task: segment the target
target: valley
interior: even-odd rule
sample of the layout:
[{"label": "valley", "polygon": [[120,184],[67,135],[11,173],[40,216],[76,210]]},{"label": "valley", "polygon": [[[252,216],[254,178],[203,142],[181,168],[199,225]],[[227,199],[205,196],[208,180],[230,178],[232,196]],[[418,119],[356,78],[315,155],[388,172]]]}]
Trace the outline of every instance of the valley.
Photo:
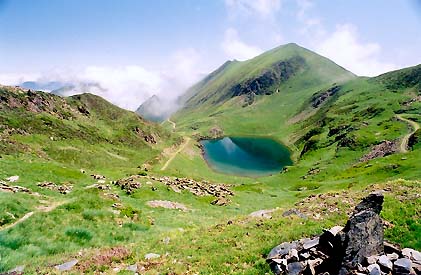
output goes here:
[{"label": "valley", "polygon": [[[54,274],[62,263],[75,263],[66,271],[70,274],[86,273],[133,274],[132,268],[141,274],[269,274],[271,270],[265,259],[272,248],[282,242],[318,235],[326,228],[346,222],[349,212],[369,191],[384,190],[385,202],[381,217],[385,222],[385,238],[390,242],[420,250],[421,160],[421,144],[419,124],[421,120],[421,65],[387,73],[373,78],[356,76],[328,59],[295,44],[286,44],[246,61],[229,61],[188,90],[182,97],[183,107],[161,124],[146,121],[136,114],[117,107],[99,97],[89,94],[66,97],[14,87],[0,86],[0,97],[0,273],[5,273],[17,267],[24,267],[25,274],[47,273]],[[220,173],[210,167],[204,158],[203,140],[223,137],[249,137],[269,139],[285,145],[291,159],[264,175],[234,174]],[[260,152],[266,149],[238,139],[235,145]],[[274,148],[270,147],[265,158],[271,154],[277,155]],[[254,162],[249,163],[249,170],[257,169]],[[247,162],[242,154],[237,161]],[[18,180],[9,180],[13,176],[19,176]],[[256,215],[257,210],[267,215]]]}]

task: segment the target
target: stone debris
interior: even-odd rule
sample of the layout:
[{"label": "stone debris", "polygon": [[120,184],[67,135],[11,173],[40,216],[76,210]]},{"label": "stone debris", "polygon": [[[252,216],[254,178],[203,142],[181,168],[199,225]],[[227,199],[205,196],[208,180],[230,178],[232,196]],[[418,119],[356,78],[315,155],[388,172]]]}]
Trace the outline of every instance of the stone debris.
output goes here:
[{"label": "stone debris", "polygon": [[98,174],[91,174],[91,177],[96,180],[99,180],[106,179],[106,177],[102,175]]},{"label": "stone debris", "polygon": [[379,215],[382,208],[383,194],[375,191],[365,198],[356,206],[345,227],[337,226],[323,232],[320,236],[283,243],[273,248],[267,257],[267,261],[274,274],[314,275],[318,274],[329,275],[367,274],[374,275],[390,274],[395,275],[419,275],[421,270],[421,253],[415,250],[407,248],[401,250],[397,247],[383,240],[383,226]]},{"label": "stone debris", "polygon": [[103,195],[105,195],[105,196],[112,199],[113,200],[119,201],[120,199],[119,195],[114,193],[107,193]]},{"label": "stone debris", "polygon": [[266,210],[260,210],[250,213],[249,216],[255,218],[261,218],[270,219],[272,218],[271,213],[275,212],[278,209],[268,209]]},{"label": "stone debris", "polygon": [[303,219],[307,219],[308,218],[307,215],[306,215],[298,210],[299,209],[291,209],[287,210],[288,211],[283,212],[282,216],[285,217],[293,215],[295,215]]},{"label": "stone debris", "polygon": [[126,270],[129,271],[133,272],[137,272],[138,267],[137,264],[132,264],[134,265],[130,265],[126,267]]},{"label": "stone debris", "polygon": [[225,198],[229,196],[234,196],[234,193],[230,190],[228,185],[222,184],[213,184],[205,180],[201,181],[196,181],[192,179],[184,178],[180,178],[160,177],[150,176],[149,178],[156,181],[163,183],[171,188],[176,192],[181,192],[182,190],[186,190],[197,196],[205,196],[209,195],[214,196],[218,198]]},{"label": "stone debris", "polygon": [[399,146],[397,141],[388,141],[386,140],[377,145],[374,146],[369,153],[363,156],[360,160],[360,162],[365,162],[373,159],[390,155],[399,151]]},{"label": "stone debris", "polygon": [[52,182],[41,182],[36,185],[42,188],[45,188],[50,190],[57,191],[62,194],[67,194],[71,192],[73,188],[71,185],[65,185],[67,184],[59,185],[58,185]]},{"label": "stone debris", "polygon": [[138,189],[141,187],[141,183],[138,180],[142,177],[138,175],[136,175],[125,178],[114,181],[113,180],[113,184],[120,187],[123,190],[129,195],[133,193]]},{"label": "stone debris", "polygon": [[293,213],[305,219],[306,218],[312,218],[318,220],[322,219],[332,213],[340,213],[341,211],[339,206],[338,208],[338,204],[344,205],[347,212],[347,214],[351,214],[353,208],[357,203],[353,196],[349,194],[345,191],[342,192],[328,193],[311,195],[295,204],[298,209],[292,209],[287,211],[293,211],[297,210],[299,212]]},{"label": "stone debris", "polygon": [[162,257],[158,254],[154,253],[149,253],[147,254],[143,257],[147,260],[156,259]]},{"label": "stone debris", "polygon": [[221,206],[225,206],[230,204],[231,202],[232,201],[228,198],[221,197],[217,198],[211,202],[212,205]]},{"label": "stone debris", "polygon": [[148,200],[147,205],[154,208],[159,207],[170,209],[178,209],[184,211],[188,211],[189,209],[183,204],[175,202],[159,200],[152,200],[154,201],[149,201]]},{"label": "stone debris", "polygon": [[0,191],[7,192],[11,192],[16,193],[18,192],[31,193],[31,190],[25,187],[20,186],[16,185],[17,186],[11,186],[6,183],[7,182],[1,181],[0,182]]},{"label": "stone debris", "polygon": [[95,184],[90,185],[86,187],[86,189],[95,188],[101,190],[111,190],[111,186],[108,184],[99,183],[95,183]]},{"label": "stone debris", "polygon": [[12,176],[5,179],[11,183],[16,182],[19,180],[19,176],[15,175],[17,176]]},{"label": "stone debris", "polygon": [[78,262],[78,261],[79,260],[76,259],[72,260],[68,262],[58,265],[55,266],[56,269],[60,271],[67,271],[72,269]]}]

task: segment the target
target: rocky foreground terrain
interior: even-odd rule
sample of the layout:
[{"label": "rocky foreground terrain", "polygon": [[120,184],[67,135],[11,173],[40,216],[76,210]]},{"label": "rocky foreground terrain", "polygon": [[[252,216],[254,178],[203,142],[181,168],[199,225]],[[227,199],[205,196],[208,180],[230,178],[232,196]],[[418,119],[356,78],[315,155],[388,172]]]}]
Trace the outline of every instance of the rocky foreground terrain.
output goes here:
[{"label": "rocky foreground terrain", "polygon": [[327,275],[332,274],[346,275],[351,274],[367,274],[374,275],[391,274],[395,275],[412,274],[421,274],[421,252],[407,248],[402,249],[384,240],[383,235],[383,224],[379,215],[381,211],[384,198],[382,193],[374,192],[362,200],[355,208],[345,227],[337,226],[325,231],[318,237],[302,239],[296,241],[283,243],[272,249],[267,258],[269,264],[274,274],[287,274],[291,275],[308,274],[314,275],[319,274]]}]

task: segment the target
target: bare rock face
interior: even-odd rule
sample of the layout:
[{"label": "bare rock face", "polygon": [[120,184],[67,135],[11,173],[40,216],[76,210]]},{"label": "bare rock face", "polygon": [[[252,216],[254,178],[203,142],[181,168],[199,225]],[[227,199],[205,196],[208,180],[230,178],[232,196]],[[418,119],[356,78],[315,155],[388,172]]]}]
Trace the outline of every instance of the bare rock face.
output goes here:
[{"label": "bare rock face", "polygon": [[340,274],[348,274],[347,271],[356,268],[358,264],[362,264],[365,259],[371,255],[379,255],[384,253],[383,240],[383,226],[379,214],[382,208],[383,196],[381,193],[373,193],[362,200],[362,202],[355,207],[354,213],[349,220],[344,230],[345,234],[345,241],[344,246],[345,248],[341,271]]},{"label": "bare rock face", "polygon": [[337,226],[325,231],[318,237],[282,243],[271,250],[266,260],[275,274],[314,275],[318,274],[329,275],[340,275],[363,274],[378,275],[387,274],[398,275],[421,274],[421,255],[418,251],[406,248],[402,250],[398,247],[383,240],[383,225],[379,215],[381,211],[384,197],[381,193],[375,192],[363,199],[355,208],[345,227]]}]

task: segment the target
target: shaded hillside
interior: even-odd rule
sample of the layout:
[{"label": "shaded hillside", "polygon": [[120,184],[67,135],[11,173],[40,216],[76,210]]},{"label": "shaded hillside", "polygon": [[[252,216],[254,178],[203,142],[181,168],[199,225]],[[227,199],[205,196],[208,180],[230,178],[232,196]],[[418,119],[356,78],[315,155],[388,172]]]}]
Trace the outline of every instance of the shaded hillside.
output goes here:
[{"label": "shaded hillside", "polygon": [[[1,136],[0,145],[3,153],[10,154],[34,153],[43,158],[51,158],[66,162],[70,152],[73,161],[88,162],[88,155],[98,156],[103,146],[118,146],[134,150],[144,151],[143,158],[150,158],[154,151],[172,140],[171,135],[157,125],[146,122],[136,114],[113,105],[100,97],[90,94],[82,94],[66,98],[43,92],[35,92],[12,87],[0,86],[0,128]],[[90,152],[83,149],[85,145],[94,147]],[[74,150],[65,150],[66,146]]]},{"label": "shaded hillside", "polygon": [[227,62],[200,82],[187,91],[183,97],[185,102],[185,109],[192,109],[202,105],[217,104],[221,104],[234,97],[241,96],[246,97],[245,101],[250,105],[253,101],[253,97],[257,95],[266,95],[280,92],[292,86],[302,89],[320,85],[343,81],[354,77],[354,75],[329,60],[295,44],[287,44],[274,49],[252,59],[242,62],[235,61],[231,62]]}]

